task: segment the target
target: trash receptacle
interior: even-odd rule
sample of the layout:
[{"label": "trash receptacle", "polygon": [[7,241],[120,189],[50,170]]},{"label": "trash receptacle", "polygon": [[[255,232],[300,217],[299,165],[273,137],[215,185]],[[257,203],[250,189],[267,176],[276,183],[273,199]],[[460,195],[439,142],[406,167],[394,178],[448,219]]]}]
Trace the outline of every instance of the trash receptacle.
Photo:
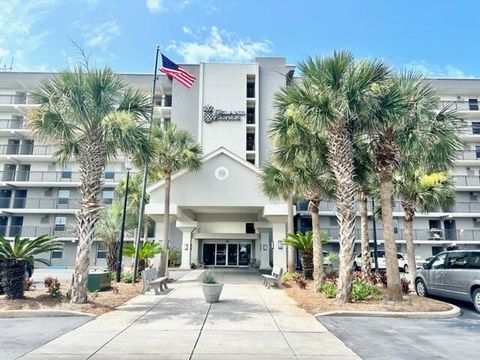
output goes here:
[{"label": "trash receptacle", "polygon": [[108,289],[111,287],[111,274],[108,272],[91,272],[88,276],[88,280],[87,285],[88,291],[92,292],[97,291]]}]

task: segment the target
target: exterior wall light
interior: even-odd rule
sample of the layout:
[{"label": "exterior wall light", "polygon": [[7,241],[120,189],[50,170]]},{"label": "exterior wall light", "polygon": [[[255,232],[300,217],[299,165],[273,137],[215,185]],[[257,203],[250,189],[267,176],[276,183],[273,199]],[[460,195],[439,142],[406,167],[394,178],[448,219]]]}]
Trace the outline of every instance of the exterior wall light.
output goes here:
[{"label": "exterior wall light", "polygon": [[283,242],[284,241],[280,240],[278,242],[278,249],[281,250],[283,249]]},{"label": "exterior wall light", "polygon": [[270,248],[273,249],[274,249],[274,242],[272,242],[274,241],[270,242]]},{"label": "exterior wall light", "polygon": [[184,244],[184,250],[188,250],[189,246],[188,244]]},{"label": "exterior wall light", "polygon": [[267,244],[264,244],[263,247],[263,251],[267,251],[268,249],[268,248]]}]

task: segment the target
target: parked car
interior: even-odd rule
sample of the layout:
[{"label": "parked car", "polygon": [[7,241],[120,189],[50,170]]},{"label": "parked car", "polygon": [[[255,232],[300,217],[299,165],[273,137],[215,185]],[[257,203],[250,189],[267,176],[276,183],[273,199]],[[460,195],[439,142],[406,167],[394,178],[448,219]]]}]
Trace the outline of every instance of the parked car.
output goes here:
[{"label": "parked car", "polygon": [[448,298],[472,302],[476,310],[480,313],[480,250],[456,250],[441,253],[436,256],[429,262],[424,264],[422,269],[416,272],[415,286],[417,294],[421,296],[435,295]]},{"label": "parked car", "polygon": [[[399,270],[406,272],[408,272],[408,266],[406,254],[401,253],[397,253],[397,255],[399,266]],[[378,269],[386,269],[385,256],[385,251],[377,251],[378,261]],[[359,269],[362,267],[363,261],[360,253],[354,259],[353,269]],[[374,251],[371,251],[370,253],[371,269],[375,269]]]}]

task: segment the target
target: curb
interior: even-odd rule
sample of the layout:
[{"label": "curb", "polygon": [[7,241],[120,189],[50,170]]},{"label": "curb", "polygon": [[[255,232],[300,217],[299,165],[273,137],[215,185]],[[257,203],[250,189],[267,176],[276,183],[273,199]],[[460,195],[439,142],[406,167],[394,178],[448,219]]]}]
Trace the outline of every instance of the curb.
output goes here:
[{"label": "curb", "polygon": [[97,315],[89,313],[81,312],[77,311],[59,310],[0,310],[0,318],[28,318],[37,317],[41,318],[50,317],[72,317],[77,316],[96,317]]},{"label": "curb", "polygon": [[314,314],[314,317],[333,316],[342,316],[365,317],[383,317],[404,318],[427,319],[446,319],[459,317],[461,314],[461,310],[458,306],[452,305],[452,309],[446,311],[428,312],[399,312],[377,311],[367,312],[369,311],[336,311],[326,312]]}]

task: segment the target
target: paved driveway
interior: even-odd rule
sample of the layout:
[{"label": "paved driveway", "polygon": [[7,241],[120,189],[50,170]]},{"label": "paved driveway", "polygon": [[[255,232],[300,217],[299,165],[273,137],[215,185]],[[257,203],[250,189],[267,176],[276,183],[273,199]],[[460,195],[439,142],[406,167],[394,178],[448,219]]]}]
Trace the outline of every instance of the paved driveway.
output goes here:
[{"label": "paved driveway", "polygon": [[171,359],[268,359],[274,360],[299,359],[331,359],[342,360],[359,359],[355,354],[311,316],[300,309],[280,289],[267,289],[263,287],[258,272],[237,270],[216,271],[217,278],[225,284],[220,303],[210,305],[205,303],[200,285],[197,279],[202,270],[197,270],[188,273],[172,286],[167,294],[156,296],[152,294],[137,297],[115,311],[101,316],[28,354],[21,359]]},{"label": "paved driveway", "polygon": [[320,322],[343,341],[349,347],[365,360],[409,359],[475,359],[479,357],[480,351],[480,314],[475,312],[472,305],[460,302],[454,303],[462,308],[462,316],[454,319],[436,320],[355,317],[318,317]]}]

